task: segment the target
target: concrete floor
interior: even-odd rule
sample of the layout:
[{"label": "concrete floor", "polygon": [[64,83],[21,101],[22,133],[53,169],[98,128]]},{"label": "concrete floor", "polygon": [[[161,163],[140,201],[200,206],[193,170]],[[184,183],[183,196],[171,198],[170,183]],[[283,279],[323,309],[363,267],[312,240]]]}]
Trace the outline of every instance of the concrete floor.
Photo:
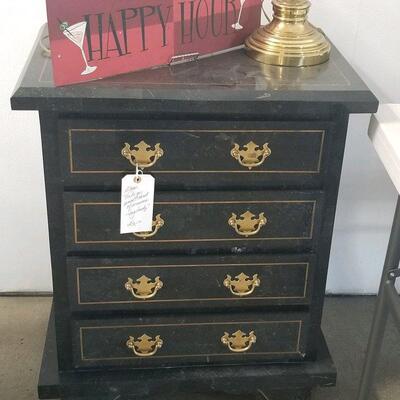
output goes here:
[{"label": "concrete floor", "polygon": [[[51,298],[45,297],[0,297],[0,399],[9,400],[37,400],[36,387],[50,308],[51,304]],[[323,327],[332,355],[338,369],[338,384],[336,388],[317,389],[312,400],[355,400],[374,306],[376,299],[369,297],[333,297],[327,298],[324,316]],[[395,400],[400,399],[400,337],[390,321],[385,340],[378,372],[375,388],[376,393],[372,393],[371,399],[388,400]]]}]

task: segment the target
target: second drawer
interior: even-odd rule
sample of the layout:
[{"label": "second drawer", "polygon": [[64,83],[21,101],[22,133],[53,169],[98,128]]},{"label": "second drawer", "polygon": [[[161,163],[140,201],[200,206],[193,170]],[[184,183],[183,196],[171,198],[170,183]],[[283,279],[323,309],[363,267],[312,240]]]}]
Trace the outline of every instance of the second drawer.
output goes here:
[{"label": "second drawer", "polygon": [[292,250],[299,251],[314,248],[320,225],[322,206],[322,192],[274,191],[236,192],[156,192],[154,208],[153,231],[140,234],[120,234],[120,194],[107,192],[101,193],[65,193],[65,213],[67,220],[67,250],[72,254],[82,252],[100,252],[109,253],[115,251],[133,254],[178,253],[188,253],[193,254],[210,250],[232,253],[248,253],[269,250]]},{"label": "second drawer", "polygon": [[291,255],[279,256],[253,255],[251,256],[235,256],[221,257],[217,256],[195,257],[179,256],[153,257],[126,259],[68,258],[68,267],[70,302],[73,311],[90,311],[121,310],[132,311],[155,310],[207,309],[231,307],[281,305],[305,305],[309,303],[315,256],[311,255]]}]

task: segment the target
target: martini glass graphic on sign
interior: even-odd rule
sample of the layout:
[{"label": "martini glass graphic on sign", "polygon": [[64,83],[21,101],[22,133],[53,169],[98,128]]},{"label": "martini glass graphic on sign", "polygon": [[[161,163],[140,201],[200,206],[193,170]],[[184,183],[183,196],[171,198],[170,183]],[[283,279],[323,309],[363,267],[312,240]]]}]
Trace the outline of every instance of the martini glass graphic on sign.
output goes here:
[{"label": "martini glass graphic on sign", "polygon": [[232,24],[232,28],[236,30],[240,30],[244,28],[243,27],[240,23],[240,21],[244,4],[246,0],[240,0],[240,8],[238,16],[236,23]]},{"label": "martini glass graphic on sign", "polygon": [[81,49],[82,56],[86,66],[85,70],[80,75],[88,75],[97,70],[97,66],[89,66],[86,55],[84,49],[84,42],[87,24],[87,22],[83,21],[70,26],[65,22],[61,23],[60,28],[64,35],[77,46]]}]

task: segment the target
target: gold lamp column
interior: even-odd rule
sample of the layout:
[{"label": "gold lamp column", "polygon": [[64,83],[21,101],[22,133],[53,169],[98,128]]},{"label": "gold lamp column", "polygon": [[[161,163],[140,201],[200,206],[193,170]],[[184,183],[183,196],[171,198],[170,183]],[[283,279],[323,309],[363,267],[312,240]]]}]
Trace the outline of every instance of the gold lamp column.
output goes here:
[{"label": "gold lamp column", "polygon": [[297,67],[317,65],[326,62],[329,58],[331,47],[325,36],[311,24],[307,21],[307,17],[311,3],[307,0],[272,0],[274,13],[272,21],[265,26],[260,28],[247,38],[245,46],[248,55],[256,60],[266,64],[281,66],[292,66]]}]

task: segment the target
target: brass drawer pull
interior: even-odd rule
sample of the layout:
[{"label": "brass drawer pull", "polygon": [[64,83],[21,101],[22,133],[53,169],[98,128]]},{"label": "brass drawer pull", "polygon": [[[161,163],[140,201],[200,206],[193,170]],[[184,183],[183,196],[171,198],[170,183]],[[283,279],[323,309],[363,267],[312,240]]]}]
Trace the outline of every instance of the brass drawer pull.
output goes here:
[{"label": "brass drawer pull", "polygon": [[253,214],[249,211],[247,211],[238,218],[236,214],[232,212],[232,216],[228,219],[228,224],[235,229],[236,233],[240,235],[245,237],[252,236],[258,234],[262,227],[267,224],[267,219],[263,213],[259,214],[258,218]]},{"label": "brass drawer pull", "polygon": [[131,335],[126,343],[126,346],[133,351],[136,356],[143,357],[149,357],[155,355],[157,351],[163,346],[163,341],[158,334],[154,340],[149,336],[144,334],[136,340]]},{"label": "brass drawer pull", "polygon": [[233,280],[229,273],[223,283],[225,287],[229,288],[229,289],[232,294],[240,297],[247,296],[253,293],[256,287],[259,287],[261,283],[260,279],[258,278],[258,274],[254,274],[252,278],[243,273],[241,273]]},{"label": "brass drawer pull", "polygon": [[140,238],[145,239],[152,237],[156,235],[160,228],[164,226],[165,222],[161,217],[161,214],[158,214],[155,219],[152,223],[153,230],[148,232],[140,232],[134,233],[134,235]]},{"label": "brass drawer pull", "polygon": [[126,143],[121,152],[122,156],[129,160],[129,161],[133,166],[141,168],[148,168],[153,166],[157,161],[160,158],[164,155],[164,150],[160,147],[160,143],[156,144],[153,149],[146,142],[142,141],[134,146],[132,150],[130,144]]},{"label": "brass drawer pull", "polygon": [[151,279],[144,275],[143,275],[135,281],[129,277],[125,285],[125,289],[130,292],[136,298],[144,300],[149,299],[155,297],[158,291],[163,287],[163,283],[158,275],[154,280],[154,282],[151,281]]},{"label": "brass drawer pull", "polygon": [[235,143],[233,148],[231,152],[232,157],[236,159],[239,163],[241,165],[248,168],[250,170],[254,168],[262,165],[266,159],[270,156],[272,152],[270,148],[268,143],[264,143],[262,147],[256,144],[252,141],[243,146],[241,150],[239,144]]},{"label": "brass drawer pull", "polygon": [[253,330],[247,335],[240,330],[239,330],[231,335],[229,333],[225,332],[221,338],[221,342],[228,347],[230,351],[237,353],[245,352],[249,350],[256,341],[256,336]]}]

